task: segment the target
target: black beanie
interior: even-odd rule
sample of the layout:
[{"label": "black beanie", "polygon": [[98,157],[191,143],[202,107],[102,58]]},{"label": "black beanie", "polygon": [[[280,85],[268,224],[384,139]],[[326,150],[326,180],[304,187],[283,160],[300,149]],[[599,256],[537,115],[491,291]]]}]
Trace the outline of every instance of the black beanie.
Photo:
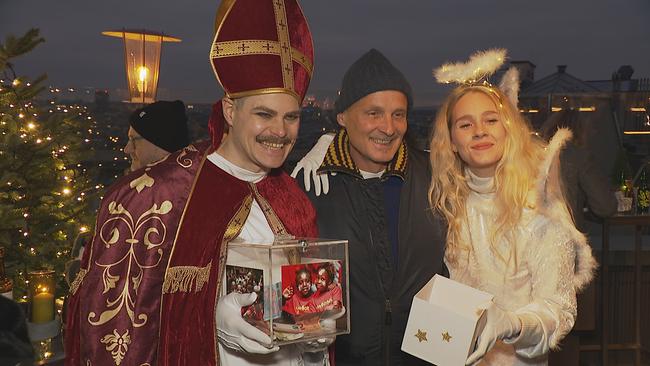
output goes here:
[{"label": "black beanie", "polygon": [[131,127],[144,138],[155,145],[171,153],[180,149],[188,145],[189,141],[187,123],[187,117],[185,113],[185,105],[181,100],[174,101],[158,101],[138,109],[131,114],[129,121]]},{"label": "black beanie", "polygon": [[371,49],[352,64],[343,77],[342,85],[339,96],[335,103],[335,110],[337,114],[343,112],[356,102],[367,95],[375,92],[387,90],[395,90],[406,94],[409,110],[412,105],[412,93],[410,85],[404,76],[398,69],[394,67],[386,57],[376,49]]}]

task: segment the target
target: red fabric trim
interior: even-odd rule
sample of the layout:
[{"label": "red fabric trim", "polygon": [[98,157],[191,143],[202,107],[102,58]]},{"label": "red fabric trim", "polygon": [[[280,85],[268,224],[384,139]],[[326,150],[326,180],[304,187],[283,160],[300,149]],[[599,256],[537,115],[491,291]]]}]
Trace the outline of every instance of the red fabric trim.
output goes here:
[{"label": "red fabric trim", "polygon": [[313,238],[318,237],[318,230],[316,222],[316,211],[306,195],[300,188],[293,178],[280,169],[271,172],[268,177],[257,184],[258,191],[269,203],[289,233],[293,235]]},{"label": "red fabric trim", "polygon": [[244,199],[250,192],[247,184],[229,175],[210,162],[206,162],[200,174],[183,220],[169,266],[197,266],[202,267],[212,263],[209,281],[200,292],[180,292],[164,295],[161,319],[161,337],[159,347],[159,365],[214,365],[216,337],[214,326],[215,296],[219,287],[217,282],[219,258],[222,238],[229,222],[241,205]]}]

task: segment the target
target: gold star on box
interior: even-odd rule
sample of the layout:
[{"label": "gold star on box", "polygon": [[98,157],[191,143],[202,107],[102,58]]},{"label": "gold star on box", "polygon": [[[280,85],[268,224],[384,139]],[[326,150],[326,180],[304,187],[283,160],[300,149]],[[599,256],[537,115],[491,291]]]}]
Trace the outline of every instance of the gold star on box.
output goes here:
[{"label": "gold star on box", "polygon": [[450,343],[449,342],[451,341],[452,337],[446,330],[443,334],[442,332],[442,337],[443,341]]},{"label": "gold star on box", "polygon": [[426,341],[428,341],[426,337],[426,332],[419,329],[418,328],[417,335],[416,333],[415,337],[418,338],[419,342]]}]

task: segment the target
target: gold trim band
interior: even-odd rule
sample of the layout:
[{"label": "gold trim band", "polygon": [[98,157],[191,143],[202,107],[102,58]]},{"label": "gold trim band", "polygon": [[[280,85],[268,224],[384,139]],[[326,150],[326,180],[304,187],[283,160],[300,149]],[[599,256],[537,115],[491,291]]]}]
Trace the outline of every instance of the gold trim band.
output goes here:
[{"label": "gold trim band", "polygon": [[280,46],[280,54],[284,87],[294,89],[293,65],[292,63],[291,44],[288,31],[288,25],[284,0],[274,0],[274,7],[276,29]]},{"label": "gold trim band", "polygon": [[[223,58],[236,56],[255,55],[275,55],[282,56],[282,50],[279,42],[275,41],[259,40],[237,40],[233,41],[226,41],[214,43],[211,49],[210,58]],[[292,60],[296,62],[305,68],[311,77],[313,71],[313,66],[310,60],[301,52],[295,48],[291,47],[290,51]]]},{"label": "gold trim band", "polygon": [[183,292],[187,293],[191,291],[196,292],[201,291],[204,285],[208,282],[212,263],[211,262],[206,266],[202,267],[194,266],[177,266],[169,267],[165,276],[163,287],[163,294],[168,293]]},{"label": "gold trim band", "polygon": [[300,103],[301,99],[293,90],[282,88],[264,88],[234,93],[227,93],[227,97],[234,99],[251,96],[267,94],[282,93],[288,94],[296,98]]},{"label": "gold trim band", "polygon": [[[217,289],[215,292],[215,298],[214,302],[215,306],[215,315],[218,304],[218,301],[222,288],[223,279],[225,271],[225,265],[227,257],[227,251],[228,243],[237,237],[241,231],[250,212],[252,205],[253,199],[252,195],[247,195],[238,210],[229,222],[221,242],[219,254],[217,281]],[[213,337],[215,361],[218,366],[219,364],[219,354],[218,350],[217,337]],[[217,329],[217,321],[216,317],[213,317],[213,329]]]},{"label": "gold trim band", "polygon": [[88,270],[81,268],[80,269],[76,276],[74,280],[70,285],[70,294],[72,295],[76,294],[76,293],[88,271]]},{"label": "gold trim band", "polygon": [[[256,185],[253,183],[249,183],[249,185],[253,194],[268,222],[275,236],[288,236],[290,235],[277,215],[269,203],[259,192]],[[286,248],[284,252],[290,264],[298,264],[301,262],[301,258],[300,254],[296,248]]]}]

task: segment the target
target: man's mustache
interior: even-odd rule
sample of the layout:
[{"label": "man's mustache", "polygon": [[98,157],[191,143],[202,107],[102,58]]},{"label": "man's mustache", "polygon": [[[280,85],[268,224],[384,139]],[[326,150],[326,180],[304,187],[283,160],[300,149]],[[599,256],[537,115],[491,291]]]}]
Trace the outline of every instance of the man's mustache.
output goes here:
[{"label": "man's mustache", "polygon": [[269,136],[256,136],[256,142],[261,143],[282,144],[290,144],[294,141],[293,140],[285,136],[286,137],[281,137],[273,136],[267,135]]}]

